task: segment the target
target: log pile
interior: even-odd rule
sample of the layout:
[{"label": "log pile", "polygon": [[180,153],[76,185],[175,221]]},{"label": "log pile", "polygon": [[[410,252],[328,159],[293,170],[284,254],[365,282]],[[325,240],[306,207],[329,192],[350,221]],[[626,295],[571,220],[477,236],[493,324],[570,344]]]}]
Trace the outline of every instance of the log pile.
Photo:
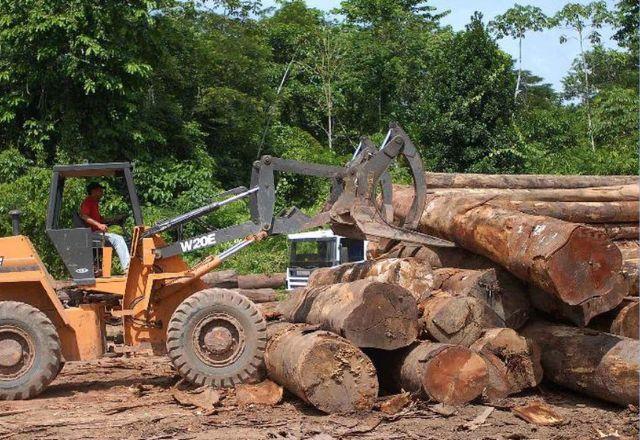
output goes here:
[{"label": "log pile", "polygon": [[[313,271],[307,287],[293,292],[274,309],[273,303],[264,304],[265,315],[284,321],[271,326],[265,367],[271,379],[323,412],[347,412],[371,408],[374,394],[410,392],[417,398],[459,406],[475,400],[493,401],[537,387],[544,379],[575,391],[621,405],[638,404],[640,363],[638,276],[640,249],[638,242],[638,184],[635,176],[512,176],[427,173],[427,202],[417,230],[455,242],[455,248],[437,248],[404,243],[380,242],[372,260]],[[413,198],[413,188],[394,186],[393,208],[396,222],[405,218]]]},{"label": "log pile", "polygon": [[202,280],[208,287],[215,288],[226,288],[231,289],[246,297],[255,303],[265,303],[277,301],[277,289],[283,289],[286,284],[286,276],[284,273],[268,274],[258,274],[240,275],[234,270],[221,270],[223,271],[211,272],[203,276]]}]

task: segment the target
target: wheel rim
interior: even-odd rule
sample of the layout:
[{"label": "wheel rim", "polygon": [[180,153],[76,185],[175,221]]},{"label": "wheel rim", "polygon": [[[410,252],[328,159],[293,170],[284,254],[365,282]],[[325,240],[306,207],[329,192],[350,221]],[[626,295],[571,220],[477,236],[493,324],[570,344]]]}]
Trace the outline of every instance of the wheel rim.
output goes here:
[{"label": "wheel rim", "polygon": [[225,313],[218,313],[208,315],[199,321],[195,327],[192,335],[196,354],[200,359],[204,363],[214,367],[222,367],[230,365],[237,361],[244,351],[246,344],[245,334],[242,326],[238,320],[234,317]]},{"label": "wheel rim", "polygon": [[33,364],[35,356],[35,350],[34,343],[30,335],[20,328],[13,326],[6,325],[0,327],[0,381],[7,381],[14,380],[22,376],[30,369]]}]

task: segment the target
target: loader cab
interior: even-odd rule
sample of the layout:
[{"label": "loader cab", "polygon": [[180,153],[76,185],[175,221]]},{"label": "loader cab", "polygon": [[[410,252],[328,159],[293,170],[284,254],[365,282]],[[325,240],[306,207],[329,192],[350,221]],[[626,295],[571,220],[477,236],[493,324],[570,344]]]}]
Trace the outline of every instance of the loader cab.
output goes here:
[{"label": "loader cab", "polygon": [[105,242],[103,234],[93,232],[87,227],[79,216],[79,205],[71,207],[64,203],[64,193],[65,183],[70,179],[83,179],[87,183],[93,179],[108,178],[114,180],[114,187],[119,188],[129,205],[131,217],[136,226],[143,226],[143,220],[136,189],[133,181],[131,165],[127,163],[91,163],[74,165],[56,165],[53,169],[46,219],[46,231],[76,285],[94,285],[96,274],[111,268],[111,249],[105,247]]},{"label": "loader cab", "polygon": [[288,235],[289,251],[289,262],[287,270],[287,290],[306,286],[313,270],[324,267],[331,267],[346,263],[366,260],[366,252],[367,242],[362,240],[346,238],[335,234],[330,230],[319,230]]}]

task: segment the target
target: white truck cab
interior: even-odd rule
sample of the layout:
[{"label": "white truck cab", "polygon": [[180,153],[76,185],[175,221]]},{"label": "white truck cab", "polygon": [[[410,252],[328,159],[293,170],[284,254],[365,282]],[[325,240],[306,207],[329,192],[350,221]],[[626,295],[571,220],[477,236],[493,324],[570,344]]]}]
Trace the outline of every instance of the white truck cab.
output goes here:
[{"label": "white truck cab", "polygon": [[313,270],[323,267],[331,267],[350,262],[358,262],[366,259],[367,241],[347,238],[335,234],[330,230],[319,230],[293,234],[288,234],[289,250],[289,264],[287,270],[287,290],[306,286],[310,275]]}]

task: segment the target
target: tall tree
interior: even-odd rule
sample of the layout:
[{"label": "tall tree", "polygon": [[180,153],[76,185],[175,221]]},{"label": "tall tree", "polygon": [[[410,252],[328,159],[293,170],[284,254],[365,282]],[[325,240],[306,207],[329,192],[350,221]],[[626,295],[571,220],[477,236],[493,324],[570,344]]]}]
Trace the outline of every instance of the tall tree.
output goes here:
[{"label": "tall tree", "polygon": [[526,34],[529,31],[539,32],[548,27],[549,22],[548,18],[539,7],[529,6],[531,5],[523,6],[516,4],[515,6],[507,10],[504,14],[496,16],[489,24],[489,28],[495,31],[498,39],[503,38],[507,36],[512,38],[518,40],[518,72],[514,95],[514,101],[516,100],[520,92],[521,81],[522,77],[522,44]]},{"label": "tall tree", "polygon": [[[583,88],[582,101],[586,108],[588,128],[588,133],[592,150],[595,151],[591,104],[591,88],[589,76],[589,69],[586,57],[585,40],[595,44],[601,42],[601,37],[599,31],[605,23],[609,22],[611,18],[610,14],[604,1],[596,1],[585,5],[577,3],[567,3],[554,17],[554,22],[576,33],[576,38],[579,44],[580,52],[580,61],[583,74]],[[561,44],[567,42],[569,38],[564,34],[560,39]]]}]

